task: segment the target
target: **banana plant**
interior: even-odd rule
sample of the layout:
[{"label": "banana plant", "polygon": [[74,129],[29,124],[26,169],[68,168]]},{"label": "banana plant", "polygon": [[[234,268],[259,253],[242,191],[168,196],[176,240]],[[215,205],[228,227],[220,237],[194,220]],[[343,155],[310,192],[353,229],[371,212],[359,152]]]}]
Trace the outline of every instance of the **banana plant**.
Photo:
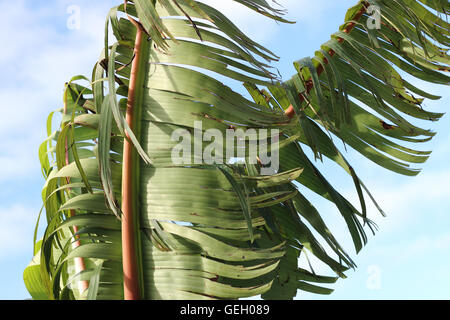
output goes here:
[{"label": "banana plant", "polygon": [[[48,138],[40,145],[39,154],[45,184],[42,191],[43,207],[39,216],[34,237],[34,258],[24,272],[24,281],[33,299],[236,299],[261,295],[262,299],[292,299],[301,291],[330,295],[332,284],[357,265],[329,229],[325,218],[300,190],[309,189],[335,205],[346,225],[357,254],[367,242],[367,232],[377,228],[367,215],[367,198],[383,212],[334,141],[339,140],[380,166],[402,175],[415,176],[421,169],[416,167],[428,159],[430,152],[416,150],[412,145],[429,141],[436,134],[413,123],[418,119],[436,121],[443,115],[423,109],[424,100],[441,98],[426,92],[404,79],[404,74],[438,85],[449,85],[449,23],[445,20],[450,8],[447,0],[362,0],[348,10],[344,23],[312,56],[294,62],[293,77],[283,82],[271,63],[279,59],[273,52],[249,38],[218,10],[203,2],[192,0],[132,0],[111,9],[106,20],[104,49],[93,69],[92,77],[76,76],[66,83],[61,109],[50,114],[47,123]],[[352,177],[359,204],[352,204],[320,172],[315,163],[326,157],[335,162]],[[284,11],[262,0],[226,0],[237,2],[270,19],[285,23]],[[300,267],[299,260],[307,258],[312,255],[329,267],[329,275],[316,274],[312,261],[308,270]],[[41,214],[47,223],[42,238],[37,237]],[[52,120],[55,113],[63,116],[58,129],[53,131]],[[266,157],[256,156],[251,151],[255,144],[266,151]],[[248,94],[238,93],[223,82],[243,86]],[[227,140],[228,132],[244,132]],[[182,161],[174,161],[174,154],[183,154]],[[231,142],[233,152],[224,152]],[[245,136],[251,129],[258,134]],[[374,8],[379,17],[374,22]]]}]

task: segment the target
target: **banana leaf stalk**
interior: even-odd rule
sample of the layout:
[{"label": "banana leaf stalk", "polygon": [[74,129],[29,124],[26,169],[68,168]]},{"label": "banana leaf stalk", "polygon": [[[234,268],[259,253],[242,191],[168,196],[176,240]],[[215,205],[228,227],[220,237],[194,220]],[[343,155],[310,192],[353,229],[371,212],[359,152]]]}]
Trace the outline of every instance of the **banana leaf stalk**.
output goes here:
[{"label": "banana leaf stalk", "polygon": [[[136,214],[137,207],[136,196],[136,165],[135,167],[136,153],[132,143],[128,134],[124,140],[122,170],[122,249],[123,255],[122,259],[124,276],[124,300],[139,300],[141,296],[140,292],[138,260],[137,253],[137,245]],[[126,113],[126,121],[131,131],[135,131],[136,127],[137,108],[135,95],[141,64],[141,49],[145,40],[145,32],[140,23],[130,17],[128,18],[136,28],[136,35],[133,61],[131,67]]]}]

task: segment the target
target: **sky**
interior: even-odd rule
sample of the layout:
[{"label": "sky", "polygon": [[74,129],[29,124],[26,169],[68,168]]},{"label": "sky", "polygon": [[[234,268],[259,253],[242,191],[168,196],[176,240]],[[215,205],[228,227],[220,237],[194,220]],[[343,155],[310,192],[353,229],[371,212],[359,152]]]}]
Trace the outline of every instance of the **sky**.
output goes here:
[{"label": "sky", "polygon": [[[0,53],[0,69],[2,73],[0,80],[0,186],[0,300],[29,298],[22,279],[23,270],[31,260],[33,231],[41,203],[41,191],[44,181],[41,175],[38,154],[38,146],[46,137],[46,117],[52,111],[61,107],[64,83],[74,75],[83,74],[89,76],[102,48],[105,16],[110,8],[121,1],[55,0],[0,0],[0,27],[3,43]],[[423,171],[418,177],[404,177],[380,168],[351,150],[347,156],[361,178],[389,216],[382,218],[373,207],[369,207],[369,215],[381,228],[375,236],[370,236],[368,244],[357,256],[352,250],[350,241],[337,211],[331,204],[317,196],[308,194],[311,200],[323,214],[331,228],[351,254],[358,268],[347,272],[348,279],[338,281],[331,296],[322,296],[300,293],[296,299],[448,299],[450,283],[450,169],[448,165],[450,153],[450,118],[446,116],[437,123],[419,123],[438,133],[432,141],[420,147],[433,152],[428,162],[422,166]],[[287,18],[297,23],[288,25],[273,22],[227,0],[204,0],[220,9],[253,39],[261,43],[278,55],[281,60],[275,65],[286,80],[295,72],[292,63],[296,60],[313,54],[342,23],[346,11],[356,0],[331,1],[327,0],[277,0],[288,11]],[[332,162],[326,161],[318,166],[342,193],[357,204],[357,197],[350,178]],[[426,101],[425,106],[431,111],[444,112],[450,101],[450,91],[448,87],[430,85],[414,80],[415,84],[432,93],[446,97],[438,101]],[[79,13],[79,24],[72,18]]]}]

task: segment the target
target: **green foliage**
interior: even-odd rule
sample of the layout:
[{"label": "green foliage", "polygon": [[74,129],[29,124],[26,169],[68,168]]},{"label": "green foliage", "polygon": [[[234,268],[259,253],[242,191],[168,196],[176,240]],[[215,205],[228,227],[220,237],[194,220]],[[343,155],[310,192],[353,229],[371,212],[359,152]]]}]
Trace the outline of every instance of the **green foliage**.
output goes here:
[{"label": "green foliage", "polygon": [[[35,244],[35,256],[24,272],[25,283],[33,299],[123,299],[122,254],[120,212],[123,143],[126,135],[137,149],[133,168],[136,203],[140,280],[144,299],[234,299],[259,295],[266,299],[292,299],[299,290],[327,295],[333,290],[322,287],[333,283],[355,264],[330,231],[322,215],[298,188],[299,184],[334,203],[345,221],[357,253],[367,241],[365,226],[373,229],[375,225],[367,218],[364,192],[373,198],[331,138],[330,132],[361,154],[382,167],[404,175],[416,175],[420,170],[409,165],[425,163],[431,152],[418,151],[401,144],[426,142],[434,136],[433,132],[420,128],[407,119],[437,120],[443,115],[424,110],[423,99],[438,99],[402,79],[398,69],[433,84],[449,84],[449,77],[442,72],[449,70],[449,24],[441,16],[449,13],[448,1],[384,0],[361,1],[348,11],[345,24],[311,57],[294,62],[296,74],[283,84],[268,63],[277,59],[272,52],[251,40],[216,9],[194,0],[135,0],[111,9],[105,29],[111,26],[117,42],[104,50],[91,79],[76,77],[66,85],[62,124],[54,133],[51,128],[52,113],[47,124],[48,138],[38,150],[45,182],[42,194],[47,224],[43,239]],[[185,128],[194,136],[194,121],[202,121],[204,130],[213,128],[224,132],[229,128],[280,129],[280,171],[271,176],[259,176],[261,164],[246,163],[223,166],[191,163],[177,166],[171,162],[171,152],[177,143],[170,138],[175,129]],[[137,126],[133,133],[124,119],[136,31],[129,18],[138,19],[147,32],[135,95],[138,102]],[[353,179],[361,206],[359,211],[329,183],[313,163],[324,156],[339,164]],[[328,266],[335,276],[322,276],[298,267],[299,258],[312,254]],[[273,8],[264,0],[234,0],[266,16],[285,23],[280,11]],[[363,10],[368,4],[379,5],[382,15],[381,30],[367,29],[368,14]],[[234,91],[213,77],[213,73],[244,84],[254,101]],[[89,281],[89,290],[83,292],[77,287],[81,281]],[[311,148],[316,159],[308,159],[304,147]],[[285,112],[292,105],[296,115],[290,118]],[[77,268],[76,259],[84,261],[84,270]]]}]

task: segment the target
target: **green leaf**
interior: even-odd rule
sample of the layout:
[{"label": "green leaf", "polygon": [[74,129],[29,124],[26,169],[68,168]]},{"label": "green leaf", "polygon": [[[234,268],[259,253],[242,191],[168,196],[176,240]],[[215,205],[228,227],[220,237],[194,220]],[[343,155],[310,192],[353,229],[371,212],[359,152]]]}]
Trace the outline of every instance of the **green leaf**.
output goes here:
[{"label": "green leaf", "polygon": [[46,287],[43,283],[41,276],[40,258],[41,252],[39,248],[34,257],[29,265],[25,269],[23,275],[24,282],[27,289],[31,296],[35,300],[48,300],[50,297]]}]

